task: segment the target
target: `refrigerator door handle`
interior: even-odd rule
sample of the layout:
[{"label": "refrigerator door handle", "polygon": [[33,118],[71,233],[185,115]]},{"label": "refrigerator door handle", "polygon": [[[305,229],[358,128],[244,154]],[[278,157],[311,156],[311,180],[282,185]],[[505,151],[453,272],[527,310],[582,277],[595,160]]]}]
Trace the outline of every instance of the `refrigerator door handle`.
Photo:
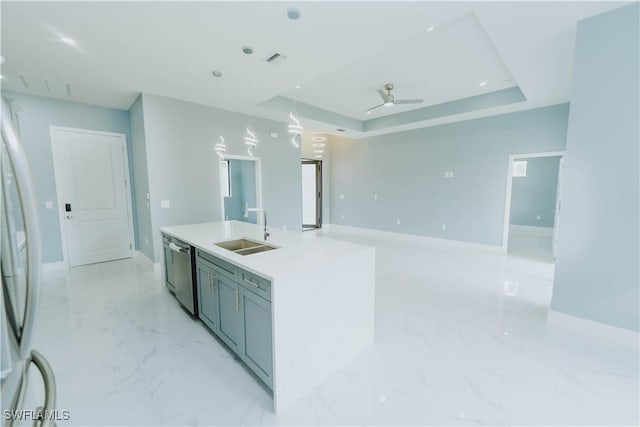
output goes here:
[{"label": "refrigerator door handle", "polygon": [[[55,378],[53,371],[49,363],[44,356],[35,350],[31,350],[28,357],[25,361],[23,373],[20,380],[18,392],[15,395],[11,404],[11,408],[15,411],[21,406],[26,392],[28,375],[28,371],[32,363],[37,367],[43,379],[45,395],[44,405],[36,409],[36,413],[41,414],[41,419],[35,421],[33,426],[42,427],[55,427],[54,420],[48,418],[55,418],[56,413],[55,408],[57,397]],[[13,427],[13,420],[9,420],[8,427]]]},{"label": "refrigerator door handle", "polygon": [[25,232],[27,273],[26,284],[25,307],[19,339],[19,353],[21,357],[25,357],[28,351],[37,309],[40,282],[41,278],[41,245],[35,198],[30,171],[26,156],[17,136],[10,117],[10,109],[7,103],[3,98],[1,112],[1,134],[4,141],[8,157],[12,165],[16,184],[22,208]]}]

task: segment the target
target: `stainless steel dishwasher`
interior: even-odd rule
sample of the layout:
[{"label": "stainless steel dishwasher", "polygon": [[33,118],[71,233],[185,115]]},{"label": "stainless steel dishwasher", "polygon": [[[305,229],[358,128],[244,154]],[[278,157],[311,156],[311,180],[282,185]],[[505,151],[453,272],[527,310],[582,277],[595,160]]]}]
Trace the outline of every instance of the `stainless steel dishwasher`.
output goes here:
[{"label": "stainless steel dishwasher", "polygon": [[173,292],[176,298],[192,315],[197,316],[197,304],[192,267],[192,263],[193,251],[190,245],[171,236],[163,235],[163,242],[165,262],[165,279],[168,289]]}]

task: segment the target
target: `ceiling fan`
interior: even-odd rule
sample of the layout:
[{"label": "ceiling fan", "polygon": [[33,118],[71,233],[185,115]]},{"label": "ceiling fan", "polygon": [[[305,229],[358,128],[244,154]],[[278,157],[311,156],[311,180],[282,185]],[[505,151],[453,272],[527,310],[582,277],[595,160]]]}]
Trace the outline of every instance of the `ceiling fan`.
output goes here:
[{"label": "ceiling fan", "polygon": [[392,92],[395,86],[391,83],[387,83],[384,87],[385,92],[381,90],[377,90],[383,100],[383,103],[370,108],[365,113],[369,114],[374,110],[382,106],[389,107],[396,105],[407,104],[416,104],[421,103],[425,100],[421,99],[410,99],[396,100]]}]

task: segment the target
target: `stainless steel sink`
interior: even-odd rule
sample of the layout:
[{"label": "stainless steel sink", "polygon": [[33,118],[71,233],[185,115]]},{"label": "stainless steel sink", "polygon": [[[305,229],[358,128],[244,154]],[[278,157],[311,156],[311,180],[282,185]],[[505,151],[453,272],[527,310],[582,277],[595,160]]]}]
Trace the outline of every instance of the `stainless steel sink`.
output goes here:
[{"label": "stainless steel sink", "polygon": [[272,246],[266,245],[262,245],[260,246],[236,251],[234,252],[240,255],[248,255],[272,250],[277,248]]},{"label": "stainless steel sink", "polygon": [[241,250],[263,245],[263,243],[250,240],[246,239],[239,239],[237,240],[228,241],[224,242],[216,243],[216,246],[232,251]]},{"label": "stainless steel sink", "polygon": [[215,245],[225,249],[231,251],[240,255],[248,255],[267,251],[277,249],[277,247],[266,244],[263,242],[255,241],[243,238],[241,239],[217,243]]}]

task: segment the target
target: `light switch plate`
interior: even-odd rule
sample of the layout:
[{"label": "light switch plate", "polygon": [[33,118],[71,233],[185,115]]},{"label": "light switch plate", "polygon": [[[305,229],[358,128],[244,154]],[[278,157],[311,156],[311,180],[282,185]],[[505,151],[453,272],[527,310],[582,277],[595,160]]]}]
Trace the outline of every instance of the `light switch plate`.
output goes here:
[{"label": "light switch plate", "polygon": [[161,208],[165,209],[169,209],[170,207],[170,201],[168,200],[161,200]]},{"label": "light switch plate", "polygon": [[45,201],[45,208],[48,209],[53,209],[53,202],[51,201]]}]

